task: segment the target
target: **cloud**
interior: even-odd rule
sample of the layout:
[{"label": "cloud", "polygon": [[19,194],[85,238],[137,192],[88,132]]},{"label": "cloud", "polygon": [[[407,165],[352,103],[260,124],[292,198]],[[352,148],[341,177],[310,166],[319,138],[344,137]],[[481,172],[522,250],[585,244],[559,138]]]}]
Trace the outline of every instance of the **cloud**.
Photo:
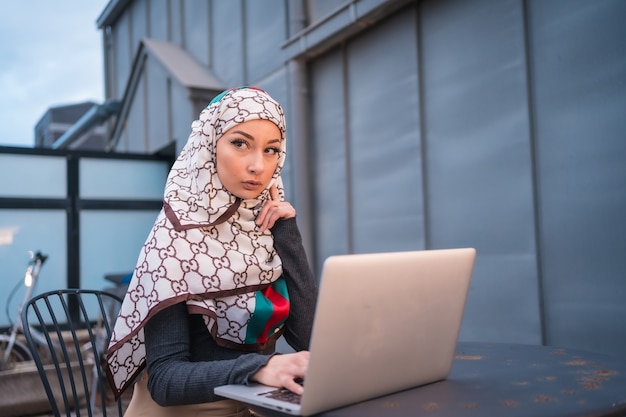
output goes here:
[{"label": "cloud", "polygon": [[10,1],[3,5],[3,12],[0,16],[0,111],[0,146],[33,146],[35,125],[50,107],[86,101],[103,102],[103,68],[102,33],[96,28],[96,21],[109,0],[62,0],[54,2],[47,0]]}]

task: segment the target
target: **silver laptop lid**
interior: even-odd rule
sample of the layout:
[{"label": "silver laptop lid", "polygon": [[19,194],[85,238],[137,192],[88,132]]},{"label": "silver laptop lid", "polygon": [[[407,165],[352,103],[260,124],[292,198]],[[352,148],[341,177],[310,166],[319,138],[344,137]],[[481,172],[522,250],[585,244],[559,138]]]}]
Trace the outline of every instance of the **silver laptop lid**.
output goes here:
[{"label": "silver laptop lid", "polygon": [[450,373],[476,253],[472,248],[455,249],[332,256],[324,264],[310,350],[311,354],[301,406],[301,414],[308,415],[443,379]]}]

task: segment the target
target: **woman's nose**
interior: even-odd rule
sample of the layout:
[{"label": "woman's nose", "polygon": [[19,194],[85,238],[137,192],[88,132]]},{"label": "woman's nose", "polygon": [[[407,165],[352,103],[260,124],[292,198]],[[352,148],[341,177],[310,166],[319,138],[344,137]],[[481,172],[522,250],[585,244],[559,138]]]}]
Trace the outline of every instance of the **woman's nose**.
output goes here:
[{"label": "woman's nose", "polygon": [[250,158],[248,162],[248,170],[253,173],[258,174],[262,173],[264,169],[264,160],[263,155],[257,154],[258,153],[254,153],[250,155]]}]

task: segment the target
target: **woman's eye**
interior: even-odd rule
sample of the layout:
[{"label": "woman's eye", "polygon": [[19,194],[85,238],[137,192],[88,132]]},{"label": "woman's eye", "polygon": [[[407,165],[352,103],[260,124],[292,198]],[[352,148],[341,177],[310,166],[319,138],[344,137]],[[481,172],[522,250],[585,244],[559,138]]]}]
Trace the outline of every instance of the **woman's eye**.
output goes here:
[{"label": "woman's eye", "polygon": [[247,147],[247,143],[245,140],[241,139],[233,139],[232,141],[231,139],[231,144],[237,148],[243,148]]},{"label": "woman's eye", "polygon": [[266,153],[270,154],[271,155],[279,155],[281,151],[279,148],[275,147],[271,147],[266,149]]}]

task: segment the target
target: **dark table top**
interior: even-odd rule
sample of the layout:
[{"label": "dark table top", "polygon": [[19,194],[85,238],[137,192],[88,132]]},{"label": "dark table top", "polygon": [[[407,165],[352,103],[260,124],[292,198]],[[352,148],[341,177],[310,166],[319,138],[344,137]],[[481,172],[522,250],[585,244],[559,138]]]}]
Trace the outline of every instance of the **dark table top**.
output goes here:
[{"label": "dark table top", "polygon": [[[319,414],[319,417],[392,417],[420,416],[437,417],[461,417],[514,416],[519,417],[586,416],[626,416],[626,360],[595,353],[571,349],[543,346],[493,343],[459,343],[452,371],[446,380],[415,388]],[[263,411],[266,416],[285,416],[285,414]]]}]

